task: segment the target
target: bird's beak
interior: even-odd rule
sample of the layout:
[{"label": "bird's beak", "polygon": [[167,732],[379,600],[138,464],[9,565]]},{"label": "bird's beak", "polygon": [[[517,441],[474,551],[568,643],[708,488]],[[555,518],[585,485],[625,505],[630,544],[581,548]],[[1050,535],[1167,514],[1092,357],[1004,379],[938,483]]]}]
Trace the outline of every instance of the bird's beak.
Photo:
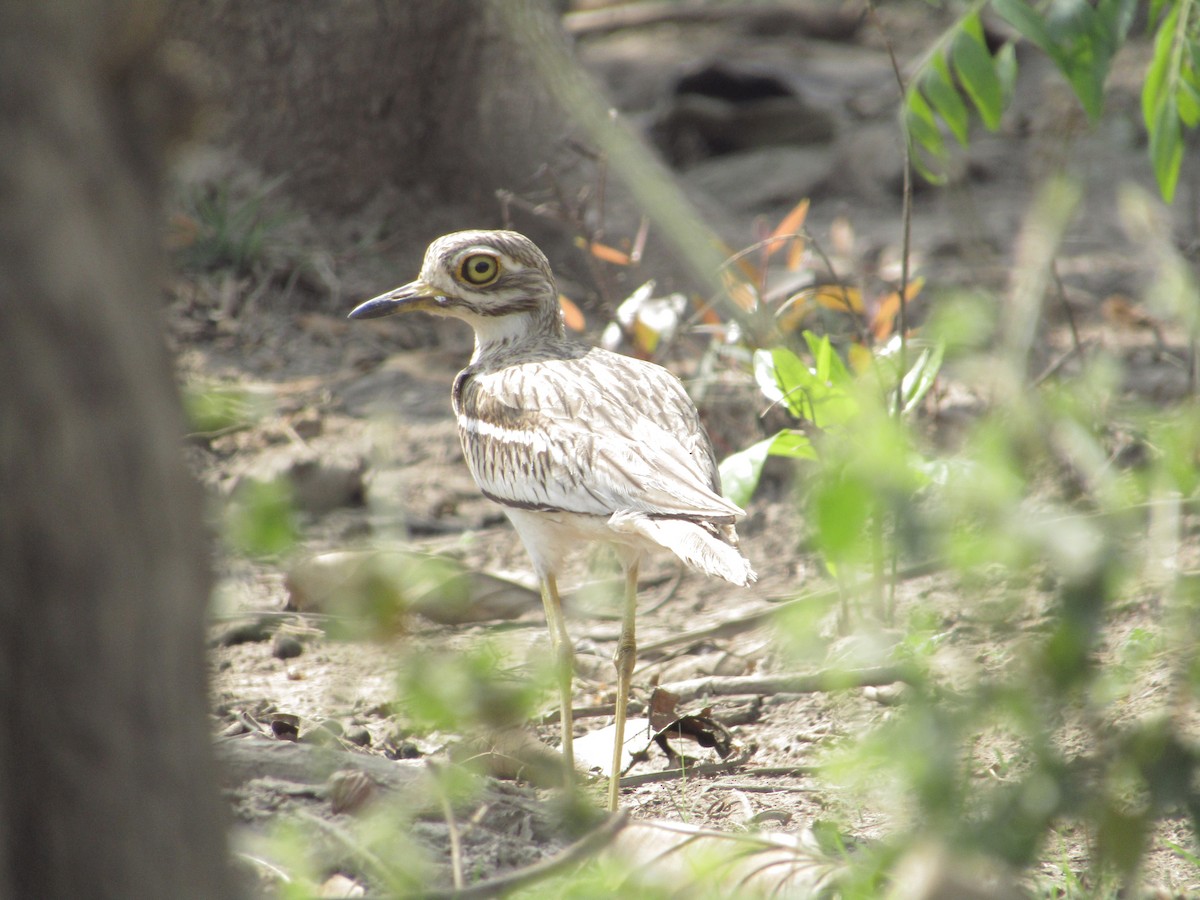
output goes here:
[{"label": "bird's beak", "polygon": [[437,308],[441,297],[437,289],[419,279],[410,283],[359,304],[347,316],[352,319],[368,319],[381,317],[403,312],[426,310]]}]

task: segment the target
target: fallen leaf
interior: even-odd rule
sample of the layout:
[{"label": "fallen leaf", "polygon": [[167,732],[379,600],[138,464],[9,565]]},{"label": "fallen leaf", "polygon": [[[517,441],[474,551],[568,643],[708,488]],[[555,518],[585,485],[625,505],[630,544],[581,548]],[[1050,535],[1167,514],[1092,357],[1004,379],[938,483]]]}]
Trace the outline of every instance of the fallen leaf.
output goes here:
[{"label": "fallen leaf", "polygon": [[[881,300],[872,318],[870,327],[873,335],[878,342],[884,341],[893,334],[895,320],[900,308],[900,296],[898,291],[893,291]],[[905,291],[906,302],[910,302],[917,296],[924,285],[924,277],[918,276],[909,282]]]},{"label": "fallen leaf", "polygon": [[[603,777],[610,777],[616,728],[614,724],[592,731],[574,741],[574,751],[576,766],[583,771],[599,773]],[[648,717],[627,718],[622,754],[621,771],[626,772],[637,756],[643,756],[649,748],[653,740]]]},{"label": "fallen leaf", "polygon": [[678,719],[677,707],[679,700],[679,696],[668,690],[656,687],[653,691],[649,700],[649,709],[648,713],[651,728],[656,734],[667,727]]},{"label": "fallen leaf", "polygon": [[589,250],[596,258],[616,265],[627,266],[631,264],[631,258],[629,254],[618,249],[602,243],[593,241],[589,245]]},{"label": "fallen leaf", "polygon": [[765,254],[768,259],[776,252],[785,247],[789,247],[788,269],[795,271],[791,263],[796,243],[800,246],[799,255],[802,256],[804,243],[803,238],[798,235],[808,214],[810,203],[809,199],[805,198],[795,205],[780,221],[765,243]]},{"label": "fallen leaf", "polygon": [[586,328],[586,320],[584,315],[577,305],[564,295],[560,294],[558,298],[560,306],[562,310],[564,323],[568,329],[577,332],[583,332]]},{"label": "fallen leaf", "polygon": [[759,306],[759,294],[757,288],[749,281],[745,280],[726,267],[721,274],[722,281],[728,295],[739,307],[748,312],[752,311]]}]

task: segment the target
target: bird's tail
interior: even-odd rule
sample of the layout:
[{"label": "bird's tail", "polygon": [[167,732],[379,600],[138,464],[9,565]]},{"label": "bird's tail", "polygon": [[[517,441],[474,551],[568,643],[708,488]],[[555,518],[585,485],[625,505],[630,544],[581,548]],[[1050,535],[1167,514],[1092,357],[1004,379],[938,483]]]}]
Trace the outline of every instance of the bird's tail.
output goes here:
[{"label": "bird's tail", "polygon": [[618,513],[609,518],[609,526],[618,532],[638,534],[669,550],[690,566],[706,574],[722,578],[736,585],[745,586],[757,580],[757,576],[748,560],[738,551],[736,533],[732,525],[721,527],[719,535],[700,524],[691,521],[678,519],[654,518],[638,513]]}]

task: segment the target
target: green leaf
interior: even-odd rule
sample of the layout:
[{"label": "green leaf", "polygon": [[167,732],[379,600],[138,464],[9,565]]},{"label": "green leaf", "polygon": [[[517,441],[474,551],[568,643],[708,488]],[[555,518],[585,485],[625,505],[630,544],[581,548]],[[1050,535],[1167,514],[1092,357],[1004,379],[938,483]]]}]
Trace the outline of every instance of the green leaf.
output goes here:
[{"label": "green leaf", "polygon": [[1172,65],[1173,51],[1172,44],[1179,13],[1179,5],[1173,5],[1162,22],[1155,37],[1153,52],[1143,84],[1141,102],[1144,124],[1152,135],[1160,107],[1169,91],[1169,74]]},{"label": "green leaf", "polygon": [[904,404],[902,412],[907,413],[917,407],[935,382],[940,370],[944,354],[944,345],[940,342],[933,347],[923,350],[917,361],[903,377],[901,388]]},{"label": "green leaf", "polygon": [[993,59],[986,46],[981,24],[977,15],[973,14],[964,19],[960,30],[951,47],[951,57],[955,70],[964,89],[975,105],[985,126],[992,131],[998,129],[1003,109],[1003,92]]},{"label": "green leaf", "polygon": [[782,387],[777,376],[774,358],[771,351],[759,349],[754,351],[752,364],[755,381],[764,397],[772,404],[784,402],[786,392]]},{"label": "green leaf", "polygon": [[786,394],[798,387],[808,386],[812,379],[812,374],[807,364],[802,359],[786,347],[775,347],[770,351],[777,383],[780,389]]},{"label": "green leaf", "polygon": [[800,357],[786,347],[777,347],[770,350],[757,350],[754,355],[754,374],[761,391],[772,403],[783,403],[792,414],[798,418],[813,420],[813,394],[822,395],[826,390],[823,382]]},{"label": "green leaf", "polygon": [[1153,170],[1163,199],[1168,203],[1172,202],[1177,184],[1183,156],[1183,144],[1182,131],[1175,96],[1168,96],[1159,106],[1150,135],[1150,153]]},{"label": "green leaf", "polygon": [[771,437],[758,442],[743,450],[726,457],[719,465],[720,478],[724,496],[734,503],[744,508],[752,497],[758,485],[763,467],[775,438]]},{"label": "green leaf", "polygon": [[942,55],[936,54],[921,80],[921,90],[944,121],[961,146],[966,147],[968,142],[969,112],[954,84],[948,65]]},{"label": "green leaf", "polygon": [[817,460],[818,456],[816,449],[808,435],[802,431],[794,429],[787,429],[776,434],[769,449],[769,455],[794,459]]},{"label": "green leaf", "polygon": [[1151,163],[1162,197],[1169,203],[1174,197],[1183,156],[1182,126],[1193,127],[1200,122],[1200,92],[1195,63],[1199,49],[1189,35],[1191,4],[1180,2],[1171,5],[1159,24],[1155,37],[1152,57],[1143,86],[1141,101],[1143,116],[1149,135],[1149,148]]},{"label": "green leaf", "polygon": [[821,381],[831,385],[841,387],[850,386],[853,382],[853,378],[839,356],[833,348],[828,336],[818,336],[814,333],[806,330],[803,335],[816,363],[816,377]]},{"label": "green leaf", "polygon": [[855,549],[862,549],[865,542],[861,539],[872,508],[872,490],[861,478],[849,477],[843,472],[836,476],[823,479],[814,491],[810,501],[810,520],[814,526],[817,540],[826,558],[835,563],[847,557]]},{"label": "green leaf", "polygon": [[748,503],[757,488],[766,459],[769,455],[812,460],[817,459],[816,451],[807,435],[800,431],[788,429],[780,432],[728,457],[720,463],[719,470],[724,496],[736,504],[743,507]]},{"label": "green leaf", "polygon": [[925,99],[918,90],[910,89],[906,97],[905,126],[910,139],[923,148],[936,160],[944,160],[946,151],[943,138],[932,110]]},{"label": "green leaf", "polygon": [[1014,43],[1004,43],[995,54],[994,61],[996,73],[1001,85],[1003,102],[1006,109],[1014,96],[1017,74],[1017,63]]},{"label": "green leaf", "polygon": [[227,538],[236,549],[251,556],[272,556],[284,553],[294,545],[298,536],[298,528],[295,519],[291,482],[284,477],[269,481],[247,480],[240,484],[227,511]]},{"label": "green leaf", "polygon": [[992,0],[992,8],[1000,17],[1041,50],[1051,56],[1053,42],[1041,16],[1031,5],[1023,0]]},{"label": "green leaf", "polygon": [[1183,125],[1189,128],[1193,128],[1200,123],[1200,90],[1186,79],[1181,82],[1180,89],[1177,99],[1179,116]]},{"label": "green leaf", "polygon": [[993,0],[992,7],[998,15],[1049,56],[1070,84],[1091,120],[1096,121],[1103,113],[1103,87],[1112,58],[1124,40],[1135,9],[1135,0],[1100,0],[1094,7],[1084,0],[1059,0],[1049,5],[1048,17],[1044,18],[1026,0]]}]

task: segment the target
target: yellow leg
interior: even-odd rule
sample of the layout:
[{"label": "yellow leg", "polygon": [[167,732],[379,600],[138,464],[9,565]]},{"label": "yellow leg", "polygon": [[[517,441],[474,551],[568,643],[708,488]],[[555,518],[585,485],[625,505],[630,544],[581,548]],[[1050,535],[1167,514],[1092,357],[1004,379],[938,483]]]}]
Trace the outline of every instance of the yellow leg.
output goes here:
[{"label": "yellow leg", "polygon": [[609,810],[616,811],[619,806],[619,785],[622,769],[626,716],[632,676],[636,660],[636,613],[638,566],[636,560],[626,569],[625,599],[620,640],[614,659],[617,675],[617,691],[615,709],[615,729],[614,750],[609,789]]},{"label": "yellow leg", "polygon": [[560,701],[561,752],[564,760],[564,777],[566,785],[569,789],[575,786],[575,773],[573,747],[573,702],[572,689],[573,667],[573,648],[567,632],[554,574],[547,574],[543,580],[541,593],[552,645],[556,658],[556,673],[559,685]]}]

